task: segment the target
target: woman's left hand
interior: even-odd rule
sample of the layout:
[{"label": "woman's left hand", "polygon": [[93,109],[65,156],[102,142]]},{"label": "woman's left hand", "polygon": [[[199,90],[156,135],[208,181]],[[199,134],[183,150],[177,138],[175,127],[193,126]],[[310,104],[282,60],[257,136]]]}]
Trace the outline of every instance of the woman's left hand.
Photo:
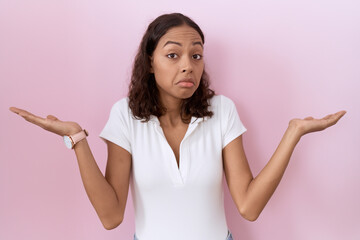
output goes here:
[{"label": "woman's left hand", "polygon": [[299,132],[300,136],[302,136],[308,133],[319,131],[321,131],[331,126],[336,124],[341,117],[347,112],[343,110],[333,114],[330,114],[320,119],[315,119],[312,117],[307,117],[303,119],[294,119],[290,120],[289,125],[289,127],[295,127]]}]

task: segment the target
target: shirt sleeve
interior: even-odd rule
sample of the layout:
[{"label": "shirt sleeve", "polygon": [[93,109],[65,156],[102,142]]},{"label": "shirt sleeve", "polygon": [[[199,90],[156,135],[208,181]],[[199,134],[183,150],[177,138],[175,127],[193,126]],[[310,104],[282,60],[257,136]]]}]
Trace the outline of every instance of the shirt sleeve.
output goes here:
[{"label": "shirt sleeve", "polygon": [[247,130],[240,119],[235,105],[233,101],[225,96],[221,96],[221,108],[222,140],[222,146],[224,149],[226,145],[242,134],[247,131]]},{"label": "shirt sleeve", "polygon": [[114,143],[128,151],[131,155],[131,148],[129,124],[129,112],[128,103],[125,97],[124,99],[120,100],[113,105],[111,109],[109,118],[105,126],[99,136],[103,141],[107,140]]}]

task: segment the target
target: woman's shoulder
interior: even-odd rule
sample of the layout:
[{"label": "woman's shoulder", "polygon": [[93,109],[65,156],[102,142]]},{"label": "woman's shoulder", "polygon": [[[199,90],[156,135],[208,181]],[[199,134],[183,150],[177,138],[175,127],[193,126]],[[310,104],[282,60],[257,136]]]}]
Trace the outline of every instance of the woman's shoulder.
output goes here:
[{"label": "woman's shoulder", "polygon": [[210,105],[214,108],[224,107],[234,105],[234,103],[230,98],[223,95],[214,95],[210,100]]},{"label": "woman's shoulder", "polygon": [[122,111],[130,109],[129,108],[129,101],[128,97],[125,97],[121,98],[115,102],[112,106],[112,110]]},{"label": "woman's shoulder", "polygon": [[129,106],[129,101],[128,97],[124,97],[122,98],[121,98],[114,103],[113,106],[120,108],[124,108]]},{"label": "woman's shoulder", "polygon": [[131,111],[130,110],[129,105],[129,101],[128,97],[124,97],[118,100],[113,104],[111,108],[111,112],[115,113],[119,115],[129,115]]}]

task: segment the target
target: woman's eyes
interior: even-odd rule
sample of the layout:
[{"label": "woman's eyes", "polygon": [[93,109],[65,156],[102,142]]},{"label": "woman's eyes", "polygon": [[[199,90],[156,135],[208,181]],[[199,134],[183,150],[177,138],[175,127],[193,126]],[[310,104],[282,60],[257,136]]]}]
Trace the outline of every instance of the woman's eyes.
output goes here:
[{"label": "woman's eyes", "polygon": [[194,59],[199,60],[202,58],[202,55],[198,54],[194,54],[193,57]]},{"label": "woman's eyes", "polygon": [[178,55],[174,53],[171,53],[166,56],[169,58],[173,58],[171,59],[176,58],[178,57]]},{"label": "woman's eyes", "polygon": [[[179,56],[175,53],[169,53],[171,54],[167,54],[167,57],[171,59],[179,58],[177,57]],[[198,54],[194,54],[193,56],[192,54],[192,58],[196,60],[198,60],[202,59],[202,55]]]}]

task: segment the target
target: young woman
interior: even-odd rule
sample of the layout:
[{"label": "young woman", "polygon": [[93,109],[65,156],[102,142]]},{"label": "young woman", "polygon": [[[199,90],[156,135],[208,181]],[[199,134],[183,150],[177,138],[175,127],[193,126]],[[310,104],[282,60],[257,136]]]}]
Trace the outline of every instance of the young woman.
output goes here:
[{"label": "young woman", "polygon": [[161,15],[151,23],[144,35],[137,55],[135,59],[128,97],[120,100],[113,105],[109,119],[100,135],[107,144],[108,156],[105,178],[99,169],[86,140],[87,133],[77,122],[64,122],[52,115],[42,118],[20,109],[11,106],[10,110],[20,115],[28,121],[56,134],[63,136],[67,145],[75,150],[83,183],[89,198],[105,228],[112,229],[122,223],[130,184],[134,203],[136,224],[136,234],[133,239],[146,240],[189,240],[193,239],[216,240],[233,239],[227,226],[223,203],[222,181],[224,174],[232,197],[241,215],[249,221],[255,221],[276,189],[283,175],[295,147],[302,136],[308,133],[323,130],[335,124],[346,112],[342,111],[327,116],[321,119],[307,118],[290,120],[288,127],[279,145],[264,169],[254,178],[250,170],[243,147],[242,135],[246,130],[239,117],[233,102],[225,96],[218,96],[210,89],[208,79],[203,65],[204,36],[198,25],[181,13]]}]

